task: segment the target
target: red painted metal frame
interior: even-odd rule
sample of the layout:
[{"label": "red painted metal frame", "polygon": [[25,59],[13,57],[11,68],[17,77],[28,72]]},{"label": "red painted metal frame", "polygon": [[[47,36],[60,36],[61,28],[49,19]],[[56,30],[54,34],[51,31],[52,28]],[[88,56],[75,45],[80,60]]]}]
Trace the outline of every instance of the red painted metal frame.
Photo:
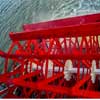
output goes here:
[{"label": "red painted metal frame", "polygon": [[68,18],[55,20],[50,21],[46,22],[42,22],[33,24],[27,24],[23,25],[24,32],[25,31],[36,30],[40,30],[52,28],[57,28],[66,26],[70,26],[75,25],[84,24],[96,22],[100,22],[100,14],[89,14],[91,15],[86,15],[75,17]]},{"label": "red painted metal frame", "polygon": [[77,36],[75,37],[86,36],[91,36],[89,35],[94,36],[98,36],[100,33],[98,32],[100,32],[99,28],[100,30],[100,25],[99,21],[97,24],[96,22],[94,23],[85,24],[79,25],[75,25],[63,27],[58,28],[46,29],[40,30],[30,31],[22,32],[14,33],[10,33],[10,37],[13,41],[24,40],[38,39],[45,38],[43,39],[54,38],[58,38],[69,37],[73,37]]},{"label": "red painted metal frame", "polygon": [[[6,98],[29,98],[33,96],[35,98],[65,98],[63,97],[72,98],[100,98],[100,90],[95,90],[95,88],[100,88],[99,85],[99,76],[97,76],[95,84],[92,84],[91,81],[90,73],[92,60],[96,59],[96,65],[98,69],[99,67],[100,51],[100,45],[99,41],[100,29],[99,31],[100,25],[100,14],[91,14],[93,15],[88,15],[57,20],[53,21],[45,22],[34,24],[28,24],[23,26],[24,30],[23,32],[11,32],[9,35],[12,41],[12,43],[7,53],[0,51],[0,56],[4,58],[5,58],[5,63],[3,73],[0,77],[0,84],[5,83],[7,88],[6,87],[4,91],[0,91],[0,95],[7,91],[9,91],[8,92],[5,97]],[[70,60],[69,59],[72,61],[74,68],[75,66],[78,70],[76,74],[72,74],[71,80],[69,81],[68,81],[64,79],[64,75],[63,73],[66,60]],[[52,72],[51,76],[48,76],[49,70],[49,60],[53,63],[51,71]],[[11,67],[12,70],[10,72],[8,71],[9,67],[9,61],[12,61],[13,63]],[[20,96],[13,92],[17,89],[21,90]],[[80,74],[80,70],[79,70],[82,66],[83,70],[82,74]],[[87,68],[87,72],[85,75],[84,72],[84,68]],[[56,72],[55,68],[57,67],[59,68]],[[37,66],[36,67],[33,71],[33,66]],[[80,36],[82,39],[79,41]],[[23,40],[23,43],[19,42]],[[36,65],[31,65],[34,63]],[[45,72],[44,69],[44,65],[45,67]],[[14,48],[17,47],[17,49]]]}]

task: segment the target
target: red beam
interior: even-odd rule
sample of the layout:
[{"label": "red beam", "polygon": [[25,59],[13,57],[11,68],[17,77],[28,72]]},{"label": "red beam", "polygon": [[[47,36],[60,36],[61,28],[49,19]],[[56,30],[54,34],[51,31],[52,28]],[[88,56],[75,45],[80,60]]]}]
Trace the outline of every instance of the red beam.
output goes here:
[{"label": "red beam", "polygon": [[87,59],[85,60],[89,59],[88,60],[96,59],[100,59],[100,54],[92,53],[93,54],[85,53],[87,54],[78,53],[64,54],[45,54],[47,53],[43,54],[39,54],[38,55],[36,54],[35,54],[31,55],[33,54],[28,54],[24,52],[24,54],[11,54],[5,53],[1,51],[0,50],[0,55],[1,57],[5,57],[6,58],[7,57],[12,59],[16,58],[17,59],[21,58],[19,59],[27,59],[25,58],[30,59],[35,59],[33,58],[42,59],[65,59],[63,60],[70,59],[76,59],[80,60],[80,59],[82,60]]},{"label": "red beam", "polygon": [[73,92],[73,95],[81,98],[100,98],[100,92],[88,90],[75,90],[75,92]]},{"label": "red beam", "polygon": [[[54,81],[56,79],[57,79],[62,76],[62,74],[58,74],[60,75],[56,75],[55,77],[50,78],[47,80],[46,81],[44,80],[38,83],[30,82],[25,82],[24,80],[16,79],[18,80],[14,79],[13,83],[14,81],[15,85],[21,86],[24,87],[22,86],[27,87],[33,89],[37,89],[41,90],[50,91],[54,93],[56,93],[65,94],[69,96],[69,95],[72,96],[80,97],[87,98],[100,98],[100,93],[98,92],[88,90],[84,90],[74,89],[74,91],[71,90],[74,88],[70,88],[58,86],[48,85],[48,83]],[[89,78],[87,75],[87,79],[85,76],[86,80]],[[80,83],[83,83],[81,85],[86,81]]]},{"label": "red beam", "polygon": [[43,39],[52,38],[56,38],[69,37],[84,36],[95,36],[100,35],[100,22],[96,23],[92,23],[79,25],[75,25],[63,27],[57,28],[47,29],[41,30],[37,30],[26,32],[22,32],[14,33],[12,32],[9,34],[11,39],[14,41],[18,41],[27,40],[36,39],[45,38]]},{"label": "red beam", "polygon": [[70,95],[70,92],[68,92],[72,90],[69,88],[67,88],[59,86],[55,86],[43,85],[44,84],[40,85],[39,86],[40,81],[39,83],[30,82],[26,82],[22,80],[18,80],[18,81],[15,80],[13,81],[15,85],[24,87],[34,89],[44,90],[49,91],[56,93],[65,94]]},{"label": "red beam", "polygon": [[37,88],[40,90],[50,91],[55,93],[64,94],[71,95],[71,89],[66,87],[56,86],[50,85],[52,86],[48,85],[43,86]]},{"label": "red beam", "polygon": [[[59,93],[64,94],[64,93],[68,95],[71,93],[68,91],[71,91],[70,88],[67,88],[59,86],[54,86],[50,85],[52,86],[48,85],[48,83],[54,81],[54,80],[59,78],[64,75],[62,74],[64,73],[60,73],[51,78],[49,78],[40,82],[35,82],[37,83],[33,82],[30,81],[29,83],[27,80],[27,82],[23,79],[22,78],[18,78],[13,80],[13,83],[18,86],[27,87],[33,89],[37,89],[42,90],[51,91],[55,93]],[[29,75],[30,77],[30,74]],[[24,76],[24,75],[23,74],[23,76]]]},{"label": "red beam", "polygon": [[14,79],[13,82],[14,84],[18,86],[27,87],[33,89],[37,89],[37,84],[33,82],[30,82],[18,79]]},{"label": "red beam", "polygon": [[78,86],[78,88],[76,88],[75,87],[73,91],[73,88],[69,88],[65,87],[58,86],[48,85],[48,83],[54,81],[54,80],[59,78],[64,74],[60,73],[62,74],[58,74],[51,78],[46,79],[48,80],[42,80],[44,81],[33,83],[35,82],[26,82],[23,80],[18,79],[14,79],[13,81],[15,85],[21,86],[24,87],[22,86],[27,87],[33,89],[37,89],[41,90],[50,91],[54,93],[56,93],[65,94],[69,96],[73,96],[87,98],[100,98],[100,93],[98,92],[93,91],[89,90],[80,90],[78,89],[79,87],[85,83],[90,77],[91,76],[86,75],[88,76],[84,77],[84,79],[77,84]]},{"label": "red beam", "polygon": [[82,86],[91,78],[90,75],[85,75],[87,76],[83,76],[85,77],[79,81],[74,85],[76,86],[73,86],[73,89],[72,87],[73,91],[77,90]]},{"label": "red beam", "polygon": [[87,15],[80,16],[67,18],[62,19],[54,20],[46,22],[43,22],[31,24],[27,24],[23,25],[23,28],[25,31],[30,30],[38,30],[51,28],[55,28],[67,26],[72,25],[82,24],[96,22],[100,22],[100,13],[96,14],[93,14],[89,15],[91,14]]}]

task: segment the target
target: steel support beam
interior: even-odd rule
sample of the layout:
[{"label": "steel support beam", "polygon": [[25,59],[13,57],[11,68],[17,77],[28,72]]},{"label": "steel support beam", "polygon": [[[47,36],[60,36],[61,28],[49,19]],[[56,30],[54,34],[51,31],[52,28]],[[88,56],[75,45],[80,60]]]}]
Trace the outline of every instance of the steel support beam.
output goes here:
[{"label": "steel support beam", "polygon": [[81,24],[91,23],[96,22],[100,22],[100,13],[98,14],[92,14],[80,16],[68,18],[61,19],[49,21],[47,22],[43,22],[32,24],[27,24],[23,25],[23,29],[26,31],[33,30],[39,30],[53,28],[57,28],[61,27],[74,25]]},{"label": "steel support beam", "polygon": [[39,55],[35,54],[31,55],[33,54],[24,54],[26,53],[22,54],[9,54],[2,52],[0,52],[0,56],[3,57],[7,58],[6,57],[13,59],[15,58],[18,59],[27,59],[25,58],[30,59],[35,59],[33,58],[42,59],[64,59],[62,60],[71,59],[84,60],[84,59],[87,60],[100,59],[100,54],[93,53],[91,54],[86,53],[86,54],[79,53],[65,54],[45,54],[47,53],[43,54],[37,54]]},{"label": "steel support beam", "polygon": [[29,31],[23,32],[19,32],[15,33],[11,32],[9,35],[12,40],[15,41],[31,40],[34,39],[43,39],[41,38],[45,39],[56,38],[71,37],[87,36],[95,36],[100,35],[100,22],[96,23],[93,23],[78,25],[67,26],[58,28],[47,29],[39,30]]}]

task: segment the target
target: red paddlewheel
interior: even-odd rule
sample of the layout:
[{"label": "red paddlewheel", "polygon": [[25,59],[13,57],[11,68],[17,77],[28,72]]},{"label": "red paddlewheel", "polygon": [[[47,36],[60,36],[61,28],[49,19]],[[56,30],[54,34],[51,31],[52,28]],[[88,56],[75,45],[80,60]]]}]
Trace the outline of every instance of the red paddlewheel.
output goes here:
[{"label": "red paddlewheel", "polygon": [[23,32],[17,32],[19,33],[12,32],[10,33],[10,37],[12,41],[7,53],[0,51],[0,56],[4,58],[5,60],[4,70],[0,76],[0,96],[4,98],[100,98],[100,75],[100,42],[99,37],[100,39],[100,14],[93,14],[91,15],[90,15],[75,17],[64,19],[57,20],[46,22],[39,23],[35,24],[28,24],[23,26],[24,30]]}]

